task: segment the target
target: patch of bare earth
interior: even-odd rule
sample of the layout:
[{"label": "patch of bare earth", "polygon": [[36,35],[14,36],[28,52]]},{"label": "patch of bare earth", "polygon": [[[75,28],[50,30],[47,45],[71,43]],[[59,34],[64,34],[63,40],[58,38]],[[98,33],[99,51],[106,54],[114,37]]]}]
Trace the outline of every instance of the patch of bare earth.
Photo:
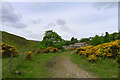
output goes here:
[{"label": "patch of bare earth", "polygon": [[63,54],[55,57],[53,57],[55,58],[47,63],[49,63],[48,67],[49,65],[49,69],[51,73],[53,76],[53,78],[97,78],[88,72],[82,69],[75,64],[74,65],[70,59],[70,56],[69,55],[65,55]]}]

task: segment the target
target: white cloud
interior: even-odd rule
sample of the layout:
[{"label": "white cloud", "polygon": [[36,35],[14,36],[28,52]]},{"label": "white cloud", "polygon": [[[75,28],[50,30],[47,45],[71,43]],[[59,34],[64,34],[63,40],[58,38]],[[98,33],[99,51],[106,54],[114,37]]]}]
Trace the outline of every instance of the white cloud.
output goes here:
[{"label": "white cloud", "polygon": [[16,12],[10,3],[2,3],[2,5],[0,9],[1,9],[0,16],[1,19],[2,17],[2,22],[0,22],[2,24],[9,27],[22,28],[26,27],[26,24],[25,24],[21,22],[21,18],[22,18],[20,14]]},{"label": "white cloud", "polygon": [[94,4],[93,2],[93,7],[95,7],[97,9],[108,9],[113,8],[118,6],[118,2],[95,2]]}]

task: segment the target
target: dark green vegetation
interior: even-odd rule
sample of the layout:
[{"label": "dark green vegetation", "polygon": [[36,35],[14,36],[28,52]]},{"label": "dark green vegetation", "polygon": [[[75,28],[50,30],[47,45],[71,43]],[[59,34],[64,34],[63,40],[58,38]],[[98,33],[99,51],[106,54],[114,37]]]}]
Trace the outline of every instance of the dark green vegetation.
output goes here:
[{"label": "dark green vegetation", "polygon": [[70,41],[66,40],[65,43],[65,45],[69,45],[79,42],[77,39],[77,38],[72,37]]},{"label": "dark green vegetation", "polygon": [[64,49],[62,47],[64,44],[64,40],[60,37],[62,36],[60,36],[55,32],[51,31],[53,30],[49,30],[45,32],[45,36],[43,38],[42,42],[41,42],[44,47],[42,48],[49,47],[55,47],[59,49]]},{"label": "dark green vegetation", "polygon": [[85,69],[87,71],[91,72],[96,76],[98,76],[100,78],[117,78],[118,76],[118,62],[117,64],[116,59],[111,59],[113,58],[109,59],[105,58],[107,59],[100,58],[102,59],[100,60],[95,63],[88,62],[85,58],[80,57],[80,55],[72,54],[71,55],[71,60],[74,61],[72,62],[76,64],[83,69]]},{"label": "dark green vegetation", "polygon": [[42,41],[41,42],[41,46],[42,44],[41,48],[51,47],[55,47],[59,49],[63,50],[63,46],[73,44],[78,42],[77,38],[72,37],[70,41],[69,41],[62,39],[62,37],[55,32],[51,30],[49,30],[45,32],[45,36],[44,36]]},{"label": "dark green vegetation", "polygon": [[93,37],[87,38],[83,38],[79,41],[81,42],[85,42],[89,44],[90,45],[98,45],[104,43],[110,42],[111,41],[120,40],[120,33],[115,32],[115,33],[110,34],[107,32],[106,31],[105,36],[101,35],[103,36],[96,35]]}]

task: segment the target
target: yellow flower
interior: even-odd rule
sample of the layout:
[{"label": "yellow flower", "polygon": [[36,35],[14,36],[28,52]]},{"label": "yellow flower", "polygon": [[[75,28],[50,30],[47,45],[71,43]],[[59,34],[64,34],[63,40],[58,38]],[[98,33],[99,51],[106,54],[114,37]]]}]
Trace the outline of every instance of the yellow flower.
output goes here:
[{"label": "yellow flower", "polygon": [[89,55],[87,59],[87,60],[92,61],[98,60],[97,59],[95,55]]}]

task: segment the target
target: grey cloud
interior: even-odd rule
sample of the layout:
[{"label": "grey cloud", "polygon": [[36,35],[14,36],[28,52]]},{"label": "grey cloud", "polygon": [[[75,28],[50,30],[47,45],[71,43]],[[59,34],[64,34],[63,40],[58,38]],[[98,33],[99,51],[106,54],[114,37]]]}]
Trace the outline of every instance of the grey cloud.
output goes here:
[{"label": "grey cloud", "polygon": [[66,21],[61,19],[59,19],[55,22],[59,25],[60,25],[60,30],[70,33],[71,33],[71,29],[67,26],[66,25]]},{"label": "grey cloud", "polygon": [[45,26],[43,27],[46,28],[50,28],[55,27],[57,26],[53,23],[50,23]]},{"label": "grey cloud", "polygon": [[67,22],[61,19],[59,19],[55,22],[59,25],[65,25],[66,23]]},{"label": "grey cloud", "polygon": [[97,9],[107,9],[117,7],[118,3],[116,2],[95,2],[94,4],[93,2],[93,7]]},{"label": "grey cloud", "polygon": [[[54,28],[52,27],[57,27],[62,31],[69,33],[71,33],[72,32],[70,28],[64,24],[65,25],[61,24],[59,25],[61,26],[57,26],[57,25],[53,23],[50,23],[45,26],[44,27],[45,29]],[[64,20],[60,20],[60,22],[64,21],[65,22]]]},{"label": "grey cloud", "polygon": [[39,24],[41,21],[41,19],[37,19],[39,20],[33,20],[31,21],[33,25],[34,24]]},{"label": "grey cloud", "polygon": [[13,27],[18,28],[24,28],[28,25],[21,23],[17,23],[15,24],[11,24],[11,28],[13,25]]},{"label": "grey cloud", "polygon": [[66,32],[71,33],[72,32],[70,28],[67,26],[64,26],[60,27],[61,30]]},{"label": "grey cloud", "polygon": [[0,17],[2,20],[2,22],[0,22],[1,23],[6,26],[8,26],[18,28],[23,28],[27,26],[23,23],[21,23],[21,20],[22,16],[20,14],[16,13],[15,9],[13,7],[10,3],[4,3],[6,2],[2,3],[2,9],[1,7],[2,10],[0,12]]},{"label": "grey cloud", "polygon": [[7,3],[3,3],[2,6],[2,21],[5,22],[16,22],[20,21],[20,16],[16,14],[14,8],[12,7],[13,6]]}]

